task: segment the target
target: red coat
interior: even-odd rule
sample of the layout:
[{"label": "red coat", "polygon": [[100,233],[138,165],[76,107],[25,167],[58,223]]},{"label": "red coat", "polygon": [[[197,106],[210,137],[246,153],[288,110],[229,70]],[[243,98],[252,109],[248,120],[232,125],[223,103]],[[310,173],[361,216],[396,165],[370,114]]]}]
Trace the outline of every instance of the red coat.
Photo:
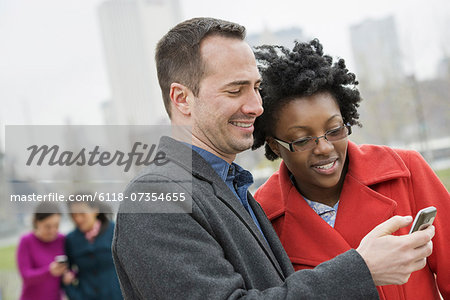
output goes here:
[{"label": "red coat", "polygon": [[[378,287],[380,298],[391,300],[397,299],[422,300],[440,299],[437,292],[435,274],[440,291],[444,299],[450,299],[450,195],[436,175],[417,152],[393,149],[383,146],[365,145],[359,146],[349,141],[348,150],[349,167],[342,190],[334,228],[330,226],[313,211],[291,183],[286,165],[282,162],[279,170],[271,176],[267,182],[259,188],[255,195],[256,200],[261,204],[277,233],[296,270],[311,268],[352,248],[357,248],[362,238],[377,225],[395,215],[415,215],[417,211],[431,205],[437,207],[437,215],[434,222],[436,233],[433,239],[433,254],[429,257],[427,267],[413,273],[407,284]],[[398,230],[395,235],[408,234],[409,227]]]}]

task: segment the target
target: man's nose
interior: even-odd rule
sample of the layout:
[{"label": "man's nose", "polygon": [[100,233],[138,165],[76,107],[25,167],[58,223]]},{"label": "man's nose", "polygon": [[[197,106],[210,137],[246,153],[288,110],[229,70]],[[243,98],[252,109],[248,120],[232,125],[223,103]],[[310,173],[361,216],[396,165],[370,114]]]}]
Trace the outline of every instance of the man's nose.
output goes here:
[{"label": "man's nose", "polygon": [[246,98],[242,108],[243,113],[257,117],[261,115],[263,112],[262,100],[258,89],[253,89]]}]

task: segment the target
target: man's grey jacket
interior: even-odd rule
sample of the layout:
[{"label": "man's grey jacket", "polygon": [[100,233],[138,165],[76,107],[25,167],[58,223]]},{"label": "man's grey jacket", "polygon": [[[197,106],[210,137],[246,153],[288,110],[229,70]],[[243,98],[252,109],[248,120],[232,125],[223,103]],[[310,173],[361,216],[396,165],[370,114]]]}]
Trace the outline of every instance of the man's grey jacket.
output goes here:
[{"label": "man's grey jacket", "polygon": [[[117,219],[112,251],[123,294],[126,299],[319,299],[378,299],[378,294],[368,269],[363,259],[355,250],[351,250],[311,270],[294,272],[292,265],[268,219],[259,205],[249,193],[248,200],[261,226],[265,239],[244,207],[225,183],[203,158],[184,144],[164,136],[160,141],[159,150],[165,154],[168,161],[163,166],[151,165],[129,184],[126,193],[130,198],[133,193],[134,201],[123,201]],[[144,193],[166,194],[176,192],[185,192],[188,205],[170,204],[168,209],[190,210],[192,203],[192,211],[188,213],[145,213],[149,211],[164,211],[163,204],[150,201],[136,201]]]}]

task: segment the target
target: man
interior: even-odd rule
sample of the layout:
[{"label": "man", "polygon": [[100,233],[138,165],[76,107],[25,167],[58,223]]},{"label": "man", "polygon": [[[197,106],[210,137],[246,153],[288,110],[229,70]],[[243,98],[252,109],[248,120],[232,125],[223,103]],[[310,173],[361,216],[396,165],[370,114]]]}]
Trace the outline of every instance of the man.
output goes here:
[{"label": "man", "polygon": [[[263,111],[259,90],[260,78],[253,53],[244,40],[245,28],[234,23],[208,18],[197,18],[180,23],[166,34],[158,43],[156,57],[158,75],[166,109],[173,125],[192,126],[192,146],[167,137],[160,139],[159,151],[166,153],[167,165],[152,166],[130,184],[126,193],[147,192],[169,193],[174,190],[185,190],[192,202],[192,212],[159,214],[123,213],[132,203],[124,203],[118,216],[113,244],[113,255],[124,296],[128,299],[234,299],[238,298],[261,299],[379,299],[375,285],[406,283],[410,273],[423,267],[427,256],[432,252],[431,239],[434,233],[434,228],[409,236],[396,237],[389,234],[411,222],[411,218],[394,217],[376,228],[364,238],[357,250],[351,250],[311,270],[295,272],[280,242],[263,211],[246,189],[252,182],[251,174],[232,162],[237,154],[251,147],[253,140],[253,122]],[[192,178],[191,187],[182,180],[184,175]],[[192,165],[185,162],[192,157]]]}]

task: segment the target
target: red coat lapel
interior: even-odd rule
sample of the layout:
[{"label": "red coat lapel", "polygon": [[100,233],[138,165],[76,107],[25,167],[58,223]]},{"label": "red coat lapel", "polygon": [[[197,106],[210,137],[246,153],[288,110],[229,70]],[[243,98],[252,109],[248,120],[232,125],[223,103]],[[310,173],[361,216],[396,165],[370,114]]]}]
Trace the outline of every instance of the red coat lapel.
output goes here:
[{"label": "red coat lapel", "polygon": [[379,224],[385,221],[394,215],[394,211],[397,206],[395,201],[376,192],[360,182],[349,174],[347,174],[341,195],[335,224],[335,228],[349,244],[353,248],[357,248],[362,238],[375,227]]},{"label": "red coat lapel", "polygon": [[315,213],[304,200],[290,181],[286,166],[282,163],[280,167],[280,187],[283,194],[284,213],[284,221],[280,236],[281,241],[292,262],[294,263],[313,267],[323,261],[334,257],[350,248],[347,242],[343,239],[341,235],[332,228]]}]

